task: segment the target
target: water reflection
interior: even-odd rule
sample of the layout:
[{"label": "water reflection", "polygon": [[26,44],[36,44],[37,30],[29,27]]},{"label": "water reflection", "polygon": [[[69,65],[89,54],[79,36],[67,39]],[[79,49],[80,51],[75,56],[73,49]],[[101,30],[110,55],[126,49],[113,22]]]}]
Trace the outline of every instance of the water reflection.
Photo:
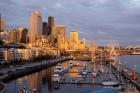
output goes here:
[{"label": "water reflection", "polygon": [[33,92],[33,91],[37,93],[41,93],[41,81],[42,77],[41,73],[37,73],[33,74],[28,77],[29,85],[29,90]]},{"label": "water reflection", "polygon": [[[18,93],[19,89],[24,89],[24,88],[30,92],[28,93],[64,93],[65,90],[68,93],[79,93],[77,92],[89,89],[93,89],[92,85],[77,84],[75,87],[75,85],[65,84],[60,86],[62,87],[58,90],[55,90],[54,88],[54,84],[52,79],[54,72],[54,67],[49,67],[51,68],[48,68],[44,70],[28,75],[13,81],[8,83],[7,85],[7,89],[6,93]],[[88,62],[78,61],[70,61],[66,62],[62,63],[62,64],[64,68],[64,70],[69,70],[69,72],[64,74],[63,77],[65,77],[68,79],[65,81],[70,82],[71,82],[71,79],[76,79],[82,68],[83,69],[85,67]],[[85,78],[84,82],[92,82],[92,79],[94,83],[95,82],[97,81],[91,77],[93,76],[91,74],[87,74],[89,75]],[[73,64],[77,67],[70,68],[69,66],[69,62],[73,62]],[[90,71],[93,66],[92,65],[88,68],[87,68],[89,72],[90,72]],[[66,90],[70,90],[72,91],[68,91]],[[12,87],[13,89],[10,88]]]}]

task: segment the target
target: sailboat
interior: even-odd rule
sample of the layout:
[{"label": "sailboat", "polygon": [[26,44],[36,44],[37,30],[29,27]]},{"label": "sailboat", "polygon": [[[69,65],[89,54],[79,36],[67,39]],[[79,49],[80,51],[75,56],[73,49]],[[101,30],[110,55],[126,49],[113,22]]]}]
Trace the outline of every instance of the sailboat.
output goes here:
[{"label": "sailboat", "polygon": [[103,60],[102,57],[103,59],[102,51],[101,49],[101,60],[100,69],[99,70],[101,74],[104,72],[103,64]]},{"label": "sailboat", "polygon": [[[111,60],[112,56],[112,54],[110,52],[110,56],[109,69],[110,79],[106,81],[104,81],[103,80],[102,85],[106,87],[104,88],[113,88],[113,86],[117,86],[118,84],[118,82],[113,81],[112,78],[112,66],[111,62],[112,58]],[[113,47],[113,49],[114,49],[114,48]]]},{"label": "sailboat", "polygon": [[96,65],[95,58],[96,60],[95,53],[96,50],[94,50],[94,55],[93,52],[93,48],[92,50],[92,58],[93,66],[93,70],[92,74],[93,78],[96,78],[97,76]]}]

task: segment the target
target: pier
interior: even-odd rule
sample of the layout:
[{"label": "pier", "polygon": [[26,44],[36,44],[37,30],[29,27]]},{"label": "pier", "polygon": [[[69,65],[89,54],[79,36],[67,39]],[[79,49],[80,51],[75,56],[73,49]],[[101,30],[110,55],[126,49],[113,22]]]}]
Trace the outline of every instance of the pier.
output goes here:
[{"label": "pier", "polygon": [[[136,80],[132,80],[131,75],[132,69],[129,68],[124,66],[125,65],[119,64],[115,65],[112,65],[113,69],[115,72],[121,74],[119,75],[118,76],[122,76],[123,78],[127,80],[131,83],[133,84],[131,85],[134,85],[140,92],[140,74],[136,72],[137,79]],[[120,79],[122,78],[118,77],[118,80],[122,81]],[[119,70],[118,68],[119,65]],[[116,77],[117,77],[117,76],[116,76]]]}]

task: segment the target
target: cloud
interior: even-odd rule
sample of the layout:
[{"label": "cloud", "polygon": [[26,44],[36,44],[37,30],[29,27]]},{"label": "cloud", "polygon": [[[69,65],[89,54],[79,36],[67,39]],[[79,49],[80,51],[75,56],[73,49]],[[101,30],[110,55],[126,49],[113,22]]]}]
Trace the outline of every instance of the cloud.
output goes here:
[{"label": "cloud", "polygon": [[[1,0],[0,7],[0,9],[2,16],[6,21],[7,28],[8,27],[17,27],[23,25],[23,26],[28,27],[28,19],[30,15],[33,11],[37,10],[41,11],[42,17],[44,21],[47,21],[47,17],[50,15],[55,16],[56,24],[65,24],[67,28],[67,32],[71,31],[73,27],[76,27],[79,32],[83,32],[88,34],[88,37],[93,37],[91,36],[96,35],[98,37],[98,41],[102,44],[108,43],[107,41],[113,40],[114,41],[122,42],[122,43],[127,45],[132,44],[131,42],[139,43],[140,25],[140,17],[139,19],[140,13],[140,0],[69,0],[19,0]],[[78,33],[80,34],[79,36],[83,37],[83,33]]]}]

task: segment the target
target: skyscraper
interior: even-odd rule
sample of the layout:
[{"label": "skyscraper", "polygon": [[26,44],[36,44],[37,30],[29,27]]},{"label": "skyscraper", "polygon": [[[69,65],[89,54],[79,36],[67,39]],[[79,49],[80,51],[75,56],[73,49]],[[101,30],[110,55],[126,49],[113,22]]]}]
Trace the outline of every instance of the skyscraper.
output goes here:
[{"label": "skyscraper", "polygon": [[62,37],[66,38],[65,37],[65,26],[63,25],[56,25],[56,34],[61,36]]},{"label": "skyscraper", "polygon": [[27,36],[28,30],[24,28],[20,27],[18,30],[19,36],[19,42],[22,43],[27,43]]},{"label": "skyscraper", "polygon": [[71,31],[70,34],[70,42],[73,42],[78,43],[78,32],[76,31]]},{"label": "skyscraper", "polygon": [[35,43],[37,39],[39,39],[42,34],[42,20],[40,12],[36,11],[32,13],[29,19],[29,42],[31,43]]},{"label": "skyscraper", "polygon": [[0,40],[1,38],[1,12],[0,14]]},{"label": "skyscraper", "polygon": [[54,17],[53,16],[49,16],[48,19],[48,25],[49,35],[53,35],[51,36],[54,37],[56,36],[55,28]]},{"label": "skyscraper", "polygon": [[78,48],[78,32],[76,31],[71,31],[70,34],[70,49],[73,50],[77,50]]},{"label": "skyscraper", "polygon": [[53,16],[49,16],[48,19],[49,26],[51,27],[55,25],[54,21],[54,17]]},{"label": "skyscraper", "polygon": [[1,19],[0,24],[1,28],[0,26],[2,32],[3,32],[5,28],[5,23],[3,19],[2,21]]},{"label": "skyscraper", "polygon": [[19,42],[19,38],[18,31],[15,29],[11,30],[9,30],[8,33],[8,39],[9,43],[18,43]]},{"label": "skyscraper", "polygon": [[1,13],[0,16],[0,38],[1,40],[1,35],[5,28],[5,24],[4,20],[1,19]]},{"label": "skyscraper", "polygon": [[43,33],[41,33],[45,36],[48,36],[49,35],[48,30],[48,23],[47,22],[43,22]]}]

